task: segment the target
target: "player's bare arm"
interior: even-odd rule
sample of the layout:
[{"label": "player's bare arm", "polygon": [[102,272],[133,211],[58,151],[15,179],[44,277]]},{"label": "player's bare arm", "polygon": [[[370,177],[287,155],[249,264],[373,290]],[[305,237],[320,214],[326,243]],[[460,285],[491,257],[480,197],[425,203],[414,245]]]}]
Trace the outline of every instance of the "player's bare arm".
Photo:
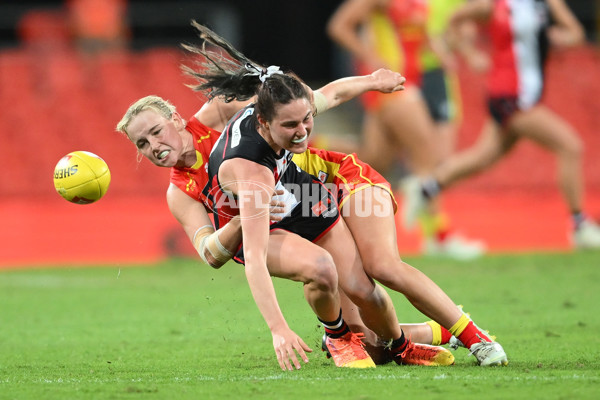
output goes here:
[{"label": "player's bare arm", "polygon": [[317,103],[317,112],[322,112],[337,106],[362,94],[368,91],[377,91],[385,93],[389,93],[404,90],[404,83],[406,79],[399,73],[391,70],[382,68],[368,75],[347,77],[335,80],[318,89],[314,94],[315,102],[317,102],[320,94],[324,96],[325,101],[323,110]]},{"label": "player's bare arm", "polygon": [[238,199],[244,247],[245,265],[246,276],[254,299],[273,336],[273,344],[280,367],[285,370],[292,370],[292,365],[297,369],[301,368],[295,352],[297,352],[306,363],[308,359],[304,351],[305,345],[301,338],[290,329],[280,309],[267,265],[266,260],[269,237],[269,207],[274,190],[275,182],[272,172],[267,168],[256,163],[242,159],[233,159],[224,161],[219,170],[219,180],[222,186],[231,189]]},{"label": "player's bare arm", "polygon": [[[241,230],[241,226],[239,218],[232,219],[228,224],[221,228],[215,233],[207,212],[202,203],[195,200],[186,194],[173,184],[171,184],[167,192],[167,202],[170,210],[173,215],[182,226],[186,234],[191,241],[203,260],[213,268],[219,268],[228,261],[237,248],[242,239]],[[207,239],[200,247],[198,234],[206,234]]]}]

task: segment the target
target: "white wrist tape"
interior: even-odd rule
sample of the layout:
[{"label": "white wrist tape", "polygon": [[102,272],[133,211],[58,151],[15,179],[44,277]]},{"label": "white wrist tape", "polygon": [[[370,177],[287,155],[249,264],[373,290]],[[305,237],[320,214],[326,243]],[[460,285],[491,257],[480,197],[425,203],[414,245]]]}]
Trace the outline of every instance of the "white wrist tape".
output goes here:
[{"label": "white wrist tape", "polygon": [[218,232],[215,232],[212,225],[206,225],[199,228],[195,233],[193,239],[193,245],[204,262],[212,266],[214,265],[206,258],[207,252],[219,263],[218,267],[232,258],[233,254],[222,245],[218,237]]},{"label": "white wrist tape", "polygon": [[321,113],[325,111],[329,108],[328,106],[328,102],[326,97],[323,93],[318,90],[314,91],[313,92],[313,97],[315,108],[316,109],[315,114],[317,114]]}]

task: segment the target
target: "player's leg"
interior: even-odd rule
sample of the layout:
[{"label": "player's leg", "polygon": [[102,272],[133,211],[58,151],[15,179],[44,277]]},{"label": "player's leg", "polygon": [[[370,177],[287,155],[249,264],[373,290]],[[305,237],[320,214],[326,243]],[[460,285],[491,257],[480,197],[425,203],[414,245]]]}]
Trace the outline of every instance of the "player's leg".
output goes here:
[{"label": "player's leg", "polygon": [[495,163],[511,149],[516,141],[516,137],[510,134],[506,134],[494,120],[489,119],[484,126],[482,132],[474,145],[449,157],[446,161],[436,168],[434,176],[440,186],[445,187],[449,186],[459,180],[475,174],[482,171]]},{"label": "player's leg", "polygon": [[391,299],[386,291],[378,285],[365,273],[355,244],[349,230],[341,220],[329,233],[319,240],[318,244],[328,250],[334,259],[338,268],[340,286],[346,295],[357,305],[360,316],[365,325],[375,332],[381,339],[389,342],[389,351],[396,362],[400,364],[404,363],[424,365],[451,365],[454,361],[454,357],[445,348],[413,344],[404,334],[399,325]]},{"label": "player's leg", "polygon": [[377,114],[371,111],[366,111],[363,118],[361,146],[356,152],[360,159],[368,163],[374,168],[384,173],[388,172],[391,168],[393,163],[397,157],[397,149],[392,145],[388,130],[382,124]]},{"label": "player's leg", "polygon": [[[354,332],[360,332],[364,334],[362,339],[366,350],[377,365],[385,364],[393,361],[390,352],[386,350],[386,343],[378,338],[376,334],[365,325],[362,320],[358,311],[358,307],[340,290],[340,297],[344,318],[350,328]],[[399,323],[406,337],[415,343],[430,345],[454,344],[456,348],[465,346],[447,330],[432,320],[421,323]],[[322,342],[322,349],[327,352],[324,339]]]},{"label": "player's leg", "polygon": [[[303,282],[305,298],[317,316],[324,321],[333,321],[338,318],[341,305],[338,290],[338,279],[334,261],[328,252],[296,234],[281,230],[271,231],[267,255],[267,263],[271,276]],[[303,257],[298,257],[294,255],[302,253]]]},{"label": "player's leg", "polygon": [[558,161],[558,181],[570,211],[582,210],[583,185],[582,170],[582,162],[583,144],[572,126],[561,117],[543,105],[539,105],[527,111],[516,114],[510,121],[508,128],[518,136],[530,139],[555,154]]},{"label": "player's leg", "polygon": [[572,216],[574,230],[573,237],[575,244],[579,247],[600,247],[600,228],[583,214],[583,196],[584,188],[582,166],[583,143],[572,126],[561,117],[543,105],[539,105],[525,112],[517,114],[510,122],[509,126],[515,134],[532,140],[555,154],[558,162],[558,180],[559,186]]},{"label": "player's leg", "polygon": [[[449,332],[458,337],[469,348],[483,340],[491,342],[488,336],[477,327],[454,303],[443,290],[422,272],[402,261],[398,252],[395,223],[391,195],[383,188],[371,186],[352,194],[345,202],[341,212],[355,240],[367,274],[389,288],[405,295],[410,302],[421,312],[436,321]],[[365,214],[363,210],[372,210],[371,214]],[[483,364],[487,361],[478,360]]]},{"label": "player's leg", "polygon": [[434,68],[423,73],[422,79],[421,90],[430,115],[434,121],[435,127],[435,142],[439,149],[441,161],[447,158],[455,151],[458,127],[460,123],[461,113],[460,107],[461,103],[460,92],[460,85],[457,77],[455,73],[448,73],[442,68]]},{"label": "player's leg", "polygon": [[405,202],[403,206],[402,215],[404,226],[412,226],[429,202],[437,197],[443,189],[450,186],[459,180],[475,174],[489,167],[497,161],[513,147],[517,140],[517,136],[504,131],[495,120],[489,117],[476,143],[470,147],[454,154],[436,168],[433,174],[421,180],[417,179],[410,180],[404,187]]},{"label": "player's leg", "polygon": [[422,313],[445,326],[451,326],[460,318],[460,312],[456,306],[442,290],[422,272],[402,261],[398,249],[395,219],[391,195],[384,189],[374,186],[368,186],[348,197],[343,206],[341,213],[357,245],[366,273],[386,287],[401,293]]},{"label": "player's leg", "polygon": [[271,231],[267,252],[267,264],[271,275],[304,283],[304,294],[307,301],[324,327],[328,347],[337,367],[363,368],[375,367],[375,365],[345,321],[342,315],[336,267],[331,256],[326,250],[299,236],[283,230]]},{"label": "player's leg", "polygon": [[388,294],[371,279],[364,271],[357,248],[351,235],[342,218],[330,231],[319,240],[317,244],[327,250],[333,258],[337,267],[340,287],[351,300],[358,306],[362,318],[366,325],[384,339],[395,339],[400,337],[402,333],[399,327],[393,304]]},{"label": "player's leg", "polygon": [[[432,174],[436,165],[440,162],[444,145],[440,145],[442,140],[427,107],[428,106],[417,87],[409,87],[406,92],[394,97],[383,103],[378,113],[382,124],[390,133],[391,141],[388,146],[393,145],[399,156],[404,156],[412,175],[402,180],[400,184],[404,194],[403,210],[407,214],[411,213],[419,214],[423,235],[423,249],[426,254],[441,255],[459,259],[471,259],[480,256],[485,251],[482,242],[469,240],[454,233],[450,227],[449,220],[443,211],[439,198],[433,198],[424,204],[419,203],[419,199],[410,195],[410,187],[414,181]],[[416,220],[416,216],[410,221],[406,218],[405,229],[412,229]],[[421,212],[407,211],[413,208],[422,208]],[[448,131],[443,133],[450,136],[452,132]]]},{"label": "player's leg", "polygon": [[401,95],[397,95],[382,104],[378,112],[383,127],[389,132],[390,138],[388,145],[392,144],[397,151],[397,156],[404,156],[412,173],[419,176],[425,176],[431,173],[438,162],[440,155],[434,138],[435,127],[419,91],[416,87],[408,87]]},{"label": "player's leg", "polygon": [[[362,339],[365,348],[373,360],[377,365],[385,364],[391,361],[390,352],[386,350],[386,342],[380,339],[377,334],[367,327],[362,320],[357,306],[348,298],[343,291],[340,291],[340,298],[342,306],[342,312],[345,320],[353,332],[363,334]],[[322,347],[324,351],[325,342],[323,340]]]}]

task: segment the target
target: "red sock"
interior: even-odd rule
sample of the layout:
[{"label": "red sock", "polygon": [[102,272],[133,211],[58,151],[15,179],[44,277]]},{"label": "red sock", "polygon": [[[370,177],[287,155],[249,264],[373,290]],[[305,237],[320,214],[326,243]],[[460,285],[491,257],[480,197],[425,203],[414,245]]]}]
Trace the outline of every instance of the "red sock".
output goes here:
[{"label": "red sock", "polygon": [[440,343],[441,345],[448,344],[452,335],[446,328],[440,326],[441,332],[441,341]]},{"label": "red sock", "polygon": [[472,321],[470,321],[460,335],[458,335],[458,339],[469,349],[473,344],[478,343],[483,339],[488,342],[492,341],[486,334],[476,327]]}]

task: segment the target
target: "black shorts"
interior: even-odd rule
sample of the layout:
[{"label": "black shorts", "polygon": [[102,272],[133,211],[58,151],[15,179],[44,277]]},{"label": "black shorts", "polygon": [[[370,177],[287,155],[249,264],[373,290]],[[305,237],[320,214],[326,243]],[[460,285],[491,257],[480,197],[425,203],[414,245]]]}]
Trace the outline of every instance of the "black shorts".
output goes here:
[{"label": "black shorts", "polygon": [[451,120],[453,116],[451,111],[453,106],[451,96],[448,90],[445,73],[440,67],[432,70],[424,72],[422,76],[422,82],[421,89],[423,97],[426,103],[431,116],[435,122],[446,122]]},{"label": "black shorts", "polygon": [[516,96],[507,96],[505,97],[498,97],[488,98],[488,109],[492,117],[499,125],[504,126],[506,125],[512,115],[521,110],[518,104],[518,100]]},{"label": "black shorts", "polygon": [[[287,216],[280,221],[270,224],[270,231],[281,229],[298,235],[312,242],[316,242],[323,236],[338,222],[340,217],[335,196],[317,179],[311,175],[305,174],[308,178],[300,182],[296,179],[292,182],[285,182],[289,176],[294,174],[293,170],[290,174],[287,171],[282,180],[283,185],[297,198],[298,203]],[[234,261],[244,264],[243,243],[234,256]]]}]

